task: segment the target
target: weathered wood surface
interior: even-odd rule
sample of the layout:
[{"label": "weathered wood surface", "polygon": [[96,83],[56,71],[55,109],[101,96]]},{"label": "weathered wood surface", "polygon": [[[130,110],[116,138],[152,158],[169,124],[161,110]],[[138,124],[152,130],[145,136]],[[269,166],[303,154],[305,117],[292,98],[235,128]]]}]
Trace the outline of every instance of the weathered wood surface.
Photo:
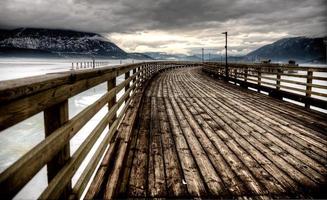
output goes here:
[{"label": "weathered wood surface", "polygon": [[[166,71],[158,75],[151,83],[145,93],[141,105],[131,137],[131,144],[126,153],[126,159],[122,168],[121,184],[115,185],[116,181],[111,184],[109,177],[105,191],[115,188],[117,197],[125,198],[144,197],[204,197],[241,198],[252,197],[261,199],[274,198],[301,198],[314,197],[327,198],[323,190],[327,181],[327,116],[316,112],[311,112],[295,105],[221,81],[217,81],[206,75],[198,68],[183,68]],[[100,170],[99,174],[106,173]]]},{"label": "weathered wood surface", "polygon": [[[133,101],[132,98],[142,86],[144,82],[148,81],[155,74],[165,68],[170,68],[182,65],[186,67],[195,64],[179,62],[162,62],[160,63],[141,63],[133,65],[125,65],[113,68],[106,68],[73,73],[66,72],[35,77],[0,82],[0,130],[4,129],[18,123],[23,120],[40,111],[44,111],[45,131],[47,137],[0,174],[0,197],[7,199],[13,198],[22,188],[44,165],[48,165],[48,176],[49,182],[48,187],[44,190],[39,198],[44,199],[53,198],[51,199],[68,198],[73,199],[80,198],[94,172],[107,149],[108,145],[113,139],[127,137],[120,146],[113,142],[114,149],[109,147],[110,151],[116,150],[116,146],[121,149],[117,155],[115,169],[119,171],[125,158],[125,154],[133,127],[121,128],[125,125],[121,121],[123,117],[132,116],[130,124],[134,124],[132,118],[135,118],[136,111],[127,111]],[[101,97],[74,117],[68,121],[68,98],[103,82],[108,82],[108,92]],[[71,157],[69,151],[69,140],[107,103],[109,110]],[[100,143],[93,156],[75,185],[71,189],[71,179],[103,131],[109,124],[109,130]],[[125,73],[125,80],[116,86],[116,77]],[[116,101],[116,94],[123,89],[125,93]],[[120,175],[114,171],[112,178],[117,181]],[[114,195],[113,190],[105,193],[107,198]],[[122,130],[123,134],[115,135],[117,129]],[[122,110],[119,114],[117,109]],[[24,84],[24,80],[29,82]],[[119,108],[124,103],[124,107]],[[138,106],[133,109],[137,110]]]}]

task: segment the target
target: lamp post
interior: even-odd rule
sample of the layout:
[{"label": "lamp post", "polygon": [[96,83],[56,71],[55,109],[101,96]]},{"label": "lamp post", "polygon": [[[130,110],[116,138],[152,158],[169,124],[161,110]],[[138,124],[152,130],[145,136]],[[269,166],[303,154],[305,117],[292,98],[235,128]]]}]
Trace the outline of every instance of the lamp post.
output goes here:
[{"label": "lamp post", "polygon": [[228,79],[228,66],[227,61],[228,63],[227,58],[227,32],[223,32],[222,34],[225,34],[225,74],[226,82]]}]

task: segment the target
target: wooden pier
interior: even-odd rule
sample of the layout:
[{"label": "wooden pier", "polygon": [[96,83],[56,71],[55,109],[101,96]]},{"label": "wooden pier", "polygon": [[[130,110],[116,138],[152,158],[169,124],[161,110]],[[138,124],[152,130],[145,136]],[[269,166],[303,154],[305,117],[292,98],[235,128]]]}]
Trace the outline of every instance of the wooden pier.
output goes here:
[{"label": "wooden pier", "polygon": [[[13,197],[43,166],[47,165],[49,185],[41,195],[39,199],[78,199],[82,197],[87,199],[138,198],[188,198],[192,197],[213,198],[267,199],[272,198],[327,198],[325,190],[327,183],[327,115],[309,108],[313,106],[327,110],[327,101],[314,96],[326,97],[326,92],[318,92],[312,88],[327,90],[327,85],[317,83],[313,80],[327,81],[327,78],[314,74],[318,72],[327,72],[324,68],[275,67],[272,71],[260,66],[235,64],[229,66],[229,77],[225,77],[224,66],[218,63],[170,62],[155,62],[129,65],[112,68],[101,68],[94,70],[47,75],[39,77],[5,82],[0,85],[1,131],[43,110],[47,138],[30,151],[0,175],[0,196],[8,199]],[[108,91],[104,96],[71,119],[67,118],[67,99],[102,82],[108,82]],[[108,112],[73,155],[69,156],[69,140],[105,105],[109,106]],[[102,132],[109,124],[109,130],[75,185],[70,184],[72,177]],[[308,80],[294,84],[304,85],[306,89],[294,88],[281,84],[290,80],[283,77],[292,75],[283,72],[290,69],[299,71],[304,70],[306,74],[292,74]],[[287,98],[306,104],[305,107],[281,100]],[[125,81],[116,85],[116,76],[125,75]],[[125,94],[116,100],[116,93],[125,88]],[[269,94],[263,94],[247,88],[252,88]],[[277,82],[265,82],[266,78]],[[270,73],[277,77],[266,76]],[[122,112],[116,112],[122,106]]]}]

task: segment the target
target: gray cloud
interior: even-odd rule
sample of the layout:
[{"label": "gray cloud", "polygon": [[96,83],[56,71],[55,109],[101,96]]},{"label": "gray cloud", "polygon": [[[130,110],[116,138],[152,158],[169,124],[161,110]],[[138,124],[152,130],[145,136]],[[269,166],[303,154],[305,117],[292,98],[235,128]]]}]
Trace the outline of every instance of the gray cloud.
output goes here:
[{"label": "gray cloud", "polygon": [[[47,28],[61,28],[95,32],[108,34],[108,37],[129,50],[143,50],[137,47],[152,49],[180,44],[181,48],[193,49],[202,45],[211,46],[223,44],[223,39],[219,33],[228,30],[235,43],[230,43],[241,53],[251,50],[261,45],[282,37],[302,35],[311,36],[323,36],[327,34],[327,16],[327,6],[325,0],[155,0],[139,0],[135,1],[129,0],[49,0],[45,1],[39,0],[1,0],[0,5],[0,27],[5,28],[30,27]],[[133,45],[133,36],[141,33],[153,35],[159,32],[164,35],[176,35],[180,37],[161,41],[157,38],[153,41],[141,39],[136,37]],[[131,36],[129,41],[124,41],[123,36]]]}]

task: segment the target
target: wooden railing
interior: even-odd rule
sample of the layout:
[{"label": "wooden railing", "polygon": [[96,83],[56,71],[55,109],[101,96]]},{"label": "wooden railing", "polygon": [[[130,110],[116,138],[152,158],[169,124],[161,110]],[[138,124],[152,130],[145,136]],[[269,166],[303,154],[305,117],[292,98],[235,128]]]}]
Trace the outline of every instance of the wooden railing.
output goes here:
[{"label": "wooden railing", "polygon": [[[48,185],[41,195],[39,199],[56,199],[79,198],[82,194],[86,187],[101,158],[104,154],[109,142],[120,123],[128,106],[132,96],[137,93],[143,84],[158,72],[169,68],[193,66],[196,64],[184,62],[151,62],[127,65],[123,65],[118,67],[106,67],[88,70],[66,72],[0,82],[0,131],[12,126],[42,111],[44,111],[45,139],[38,144],[15,162],[8,168],[0,174],[0,198],[9,199],[13,198],[44,166],[47,166],[48,174]],[[95,102],[87,107],[71,119],[68,118],[68,99],[84,91],[107,81],[108,91],[104,95]],[[70,139],[105,105],[109,105],[109,110],[87,137],[72,156],[70,156]],[[101,134],[109,124],[109,130],[99,145],[90,161],[72,189],[71,179]],[[125,80],[116,86],[116,77],[125,74]],[[119,91],[125,88],[125,92],[116,102],[116,96]],[[117,112],[124,102],[125,104],[121,112]]]},{"label": "wooden railing", "polygon": [[71,70],[87,69],[92,68],[94,69],[95,68],[103,66],[109,65],[109,62],[103,62],[105,61],[98,62],[100,61],[96,61],[92,60],[94,61],[90,61],[74,62],[72,63]]},{"label": "wooden railing", "polygon": [[286,98],[295,101],[299,102],[304,104],[306,108],[310,108],[311,105],[322,109],[327,110],[327,68],[319,67],[308,67],[273,64],[248,64],[232,63],[228,64],[228,76],[225,75],[225,64],[219,63],[210,63],[205,63],[204,66],[203,71],[209,73],[227,81],[232,82],[246,88],[253,88],[259,91],[267,92],[270,96],[280,99]]}]

